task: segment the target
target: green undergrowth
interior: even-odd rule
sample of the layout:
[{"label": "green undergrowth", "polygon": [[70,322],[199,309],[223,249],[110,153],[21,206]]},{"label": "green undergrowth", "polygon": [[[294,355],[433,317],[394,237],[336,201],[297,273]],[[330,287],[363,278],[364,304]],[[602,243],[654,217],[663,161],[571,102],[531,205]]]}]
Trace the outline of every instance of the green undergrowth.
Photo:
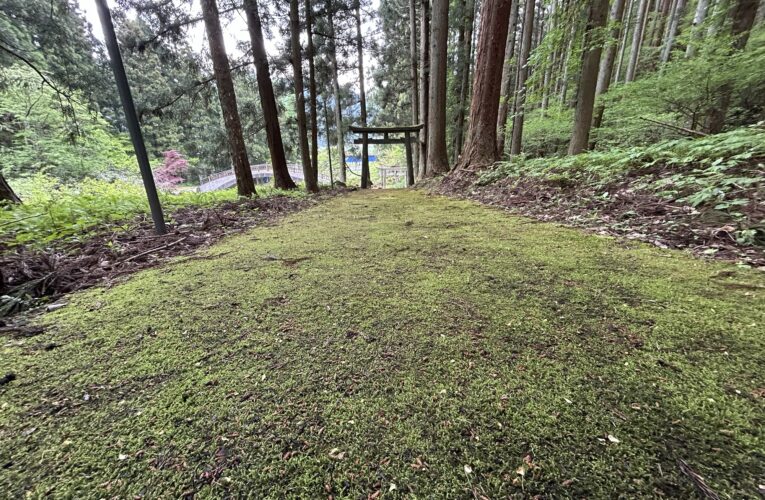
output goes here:
[{"label": "green undergrowth", "polygon": [[530,158],[520,157],[500,164],[480,177],[479,184],[486,185],[508,178],[514,179],[531,178],[564,188],[592,188],[600,197],[610,197],[609,187],[626,184],[629,189],[648,192],[668,201],[688,205],[699,211],[713,212],[717,219],[732,221],[737,227],[739,244],[765,244],[765,227],[760,206],[765,187],[765,127],[750,127],[696,139],[680,139],[624,149],[615,148],[572,156],[545,158]]},{"label": "green undergrowth", "polygon": [[[51,177],[35,176],[19,183],[19,192],[25,203],[18,205],[0,205],[0,241],[10,245],[27,244],[42,246],[58,240],[74,240],[88,237],[92,230],[108,224],[116,230],[129,227],[134,221],[135,216],[148,213],[148,203],[142,184],[123,181],[106,181],[87,179],[73,185],[59,183]],[[161,192],[160,197],[167,219],[174,210],[187,206],[212,206],[219,203],[239,199],[235,188],[225,190],[203,193],[192,191],[172,192]],[[304,196],[302,192],[287,192],[267,186],[258,187],[258,195],[264,197],[276,195]]]},{"label": "green undergrowth", "polygon": [[44,317],[45,333],[26,339],[2,338],[0,374],[12,372],[17,378],[0,389],[0,490],[10,497],[198,497],[359,498],[378,494],[384,498],[561,497],[594,498],[693,497],[695,487],[677,466],[682,459],[725,498],[754,498],[765,474],[763,395],[765,391],[765,281],[761,273],[692,259],[681,253],[610,239],[507,215],[472,203],[403,190],[354,193],[288,217],[282,223],[229,238],[204,252],[134,276],[122,285],[72,295],[68,306]]}]

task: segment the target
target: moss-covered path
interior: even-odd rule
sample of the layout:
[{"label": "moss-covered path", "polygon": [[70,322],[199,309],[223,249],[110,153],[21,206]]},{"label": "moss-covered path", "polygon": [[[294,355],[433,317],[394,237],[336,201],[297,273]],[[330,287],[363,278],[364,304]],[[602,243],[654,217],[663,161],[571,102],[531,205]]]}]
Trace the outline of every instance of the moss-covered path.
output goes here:
[{"label": "moss-covered path", "polygon": [[66,307],[45,317],[47,332],[27,339],[1,338],[0,373],[14,372],[17,379],[0,387],[0,497],[50,496],[62,498],[225,496],[333,498],[502,498],[520,496],[615,498],[695,495],[694,484],[677,464],[682,459],[724,498],[754,498],[765,481],[765,284],[761,273],[697,261],[681,254],[618,241],[517,218],[475,204],[408,191],[378,191],[337,198],[271,226],[231,238],[200,255],[136,275],[122,286],[75,295]]}]

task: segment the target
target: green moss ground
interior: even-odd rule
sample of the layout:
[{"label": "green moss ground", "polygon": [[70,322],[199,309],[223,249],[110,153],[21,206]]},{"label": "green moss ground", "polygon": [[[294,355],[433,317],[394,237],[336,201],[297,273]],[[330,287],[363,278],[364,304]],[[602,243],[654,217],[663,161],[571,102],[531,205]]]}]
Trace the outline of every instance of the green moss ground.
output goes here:
[{"label": "green moss ground", "polygon": [[67,307],[46,316],[47,333],[27,339],[1,339],[0,373],[16,372],[18,379],[0,388],[0,496],[111,497],[245,496],[362,498],[380,491],[383,497],[445,498],[529,496],[616,497],[693,496],[694,488],[675,461],[683,459],[725,498],[754,498],[765,479],[765,280],[761,273],[695,260],[684,255],[512,217],[471,203],[402,190],[354,193],[289,217],[281,223],[228,239],[200,256],[180,259],[160,269],[139,273],[123,285],[76,294]]}]

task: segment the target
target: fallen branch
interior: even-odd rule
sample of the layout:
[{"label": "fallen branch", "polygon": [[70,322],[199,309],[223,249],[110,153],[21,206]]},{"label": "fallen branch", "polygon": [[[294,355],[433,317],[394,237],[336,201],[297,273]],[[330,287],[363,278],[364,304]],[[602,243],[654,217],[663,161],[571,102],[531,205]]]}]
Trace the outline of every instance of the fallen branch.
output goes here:
[{"label": "fallen branch", "polygon": [[4,222],[0,224],[0,228],[1,227],[9,225],[12,225],[21,221],[47,215],[47,213],[39,213],[41,214],[36,214]]},{"label": "fallen branch", "polygon": [[122,264],[157,251],[165,249],[175,245],[187,239],[189,236],[185,236],[173,242],[151,249],[140,253],[123,260],[120,263]]},{"label": "fallen branch", "polygon": [[694,471],[686,462],[681,459],[677,459],[677,463],[680,470],[685,476],[689,478],[703,498],[718,500],[720,499],[719,495],[706,484],[704,478]]},{"label": "fallen branch", "polygon": [[703,132],[667,123],[644,117],[638,117],[642,120],[653,123],[685,133],[689,135],[693,135],[699,137],[705,137],[709,134]]}]

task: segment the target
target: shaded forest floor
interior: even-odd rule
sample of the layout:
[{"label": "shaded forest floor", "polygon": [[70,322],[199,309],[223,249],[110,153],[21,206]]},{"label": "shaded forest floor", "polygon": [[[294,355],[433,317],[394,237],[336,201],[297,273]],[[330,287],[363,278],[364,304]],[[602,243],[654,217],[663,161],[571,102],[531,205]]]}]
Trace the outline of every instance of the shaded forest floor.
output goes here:
[{"label": "shaded forest floor", "polygon": [[232,236],[198,254],[138,273],[123,284],[73,294],[67,306],[41,318],[42,333],[29,337],[0,339],[0,488],[10,496],[103,497],[216,495],[286,497],[451,497],[564,496],[583,497],[692,496],[700,485],[697,472],[711,489],[731,498],[754,497],[765,478],[765,372],[765,278],[762,273],[694,259],[679,252],[597,236],[509,215],[476,204],[412,191],[375,191],[340,197],[285,218],[281,223]]}]

